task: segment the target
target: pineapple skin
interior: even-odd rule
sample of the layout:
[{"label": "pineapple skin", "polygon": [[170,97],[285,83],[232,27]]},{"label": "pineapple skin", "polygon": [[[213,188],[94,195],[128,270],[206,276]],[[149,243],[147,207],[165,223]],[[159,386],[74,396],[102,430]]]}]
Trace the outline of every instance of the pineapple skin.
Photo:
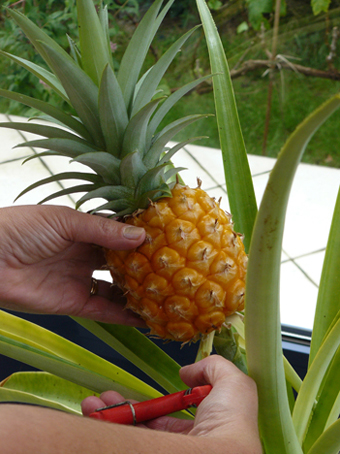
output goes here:
[{"label": "pineapple skin", "polygon": [[150,333],[160,338],[186,342],[197,339],[221,327],[226,317],[244,309],[245,282],[247,259],[241,237],[233,231],[231,217],[220,208],[218,203],[199,187],[194,189],[176,183],[172,191],[172,196],[151,203],[149,207],[125,219],[126,223],[144,228],[146,232],[146,239],[142,245],[131,251],[118,251],[106,250],[106,260],[114,281],[125,293],[127,300],[126,308],[131,309],[142,317],[150,329]]}]

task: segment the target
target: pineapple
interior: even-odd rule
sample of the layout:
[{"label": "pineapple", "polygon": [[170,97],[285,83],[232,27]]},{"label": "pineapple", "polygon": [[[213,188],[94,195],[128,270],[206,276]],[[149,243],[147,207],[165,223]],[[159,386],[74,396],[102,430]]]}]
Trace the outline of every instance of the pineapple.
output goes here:
[{"label": "pineapple", "polygon": [[50,71],[6,53],[0,52],[34,73],[74,108],[75,116],[69,115],[61,109],[35,99],[0,89],[0,95],[18,101],[42,112],[47,120],[56,123],[49,125],[26,123],[4,123],[0,125],[41,135],[42,139],[20,144],[46,150],[31,157],[55,155],[67,157],[88,167],[90,172],[65,172],[40,181],[25,189],[19,196],[30,190],[53,181],[82,180],[84,183],[56,192],[39,203],[67,194],[84,193],[77,202],[77,209],[90,199],[105,199],[92,212],[109,210],[123,222],[145,228],[147,234],[145,242],[133,251],[106,251],[107,263],[115,282],[125,293],[128,307],[141,315],[155,336],[185,342],[197,339],[221,327],[227,316],[243,309],[247,258],[240,235],[234,232],[230,216],[199,187],[192,189],[179,182],[178,172],[183,168],[174,168],[170,160],[176,152],[196,137],[167,149],[167,144],[181,129],[205,116],[192,115],[176,121],[159,130],[159,125],[172,106],[184,95],[207,77],[189,83],[165,99],[156,89],[175,55],[197,27],[189,31],[173,44],[156,63],[141,76],[144,60],[154,35],[174,0],[170,0],[161,10],[163,0],[156,0],[145,15],[135,32],[123,56],[118,73],[114,73],[110,46],[107,9],[102,6],[97,14],[92,0],[77,0],[80,47],[70,40],[70,55],[22,14],[13,10],[8,11],[49,66]]}]

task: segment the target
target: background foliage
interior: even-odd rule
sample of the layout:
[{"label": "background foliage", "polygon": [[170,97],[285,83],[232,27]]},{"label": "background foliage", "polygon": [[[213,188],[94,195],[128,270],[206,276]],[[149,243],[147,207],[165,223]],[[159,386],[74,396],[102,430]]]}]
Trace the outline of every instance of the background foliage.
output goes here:
[{"label": "background foliage", "polygon": [[[336,54],[332,61],[328,61],[332,39],[332,29],[340,23],[340,6],[337,1],[321,0],[303,0],[298,2],[291,0],[281,0],[279,33],[277,52],[286,61],[325,71],[340,70],[339,59]],[[272,45],[275,0],[234,0],[226,1],[210,0],[209,4],[218,27],[232,69],[238,67],[246,60],[266,60]],[[282,69],[274,74],[269,128],[266,152],[268,156],[275,157],[288,136],[308,113],[331,95],[339,91],[340,81],[310,77]],[[261,155],[267,106],[268,72],[261,68],[252,71],[234,80],[234,84],[241,123],[248,153]],[[5,0],[4,6],[18,8],[58,41],[65,48],[69,47],[66,33],[76,42],[78,34],[75,24],[75,0],[49,0],[42,2],[35,0]],[[162,89],[168,93],[187,82],[209,72],[209,64],[202,31],[197,31],[176,59],[162,83]],[[106,0],[110,13],[111,35],[114,63],[117,68],[126,44],[143,14],[151,4],[153,0]],[[196,6],[192,0],[183,0],[174,3],[165,22],[152,47],[148,63],[156,61],[166,47],[177,39],[185,30],[199,22]],[[0,56],[0,87],[23,93],[69,109],[57,96],[28,72],[4,57]],[[305,153],[304,162],[340,167],[340,154],[337,141],[338,124],[340,117],[339,111],[317,134]],[[41,64],[40,59],[21,32],[9,19],[5,9],[0,9],[0,49]],[[211,88],[207,82],[182,100],[169,114],[173,119],[193,113],[214,113],[214,104]],[[35,112],[12,101],[0,100],[0,112],[16,115],[32,116]],[[199,143],[219,148],[215,118],[210,118],[205,121],[207,140]],[[191,131],[184,132],[196,135],[201,126],[194,124]],[[340,53],[340,39],[337,45]]]}]

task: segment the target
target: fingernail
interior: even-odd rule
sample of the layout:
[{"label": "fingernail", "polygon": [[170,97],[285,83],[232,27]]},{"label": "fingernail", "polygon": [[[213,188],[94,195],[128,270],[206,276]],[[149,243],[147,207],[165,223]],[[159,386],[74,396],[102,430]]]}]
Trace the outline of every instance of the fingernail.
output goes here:
[{"label": "fingernail", "polygon": [[135,240],[140,238],[144,232],[144,229],[142,228],[131,226],[127,226],[129,227],[125,227],[123,231],[123,235],[126,239]]}]

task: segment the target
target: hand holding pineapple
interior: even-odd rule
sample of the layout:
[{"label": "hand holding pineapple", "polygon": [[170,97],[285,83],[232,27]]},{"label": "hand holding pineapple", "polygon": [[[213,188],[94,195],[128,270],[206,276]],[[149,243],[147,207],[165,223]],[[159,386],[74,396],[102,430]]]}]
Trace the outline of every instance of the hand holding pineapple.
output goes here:
[{"label": "hand holding pineapple", "polygon": [[[184,168],[174,168],[171,161],[176,152],[189,142],[201,138],[196,137],[170,147],[168,143],[184,127],[205,116],[196,114],[174,121],[161,129],[162,120],[177,101],[209,76],[190,82],[167,98],[160,96],[158,87],[169,65],[197,27],[186,33],[173,44],[155,64],[142,74],[146,55],[157,30],[174,0],[168,1],[162,9],[163,0],[156,0],[140,22],[124,54],[117,75],[114,70],[109,42],[108,16],[105,7],[101,8],[98,16],[92,0],[78,0],[79,49],[73,42],[69,54],[41,29],[16,10],[8,10],[52,71],[34,66],[34,71],[71,106],[75,115],[70,115],[58,108],[41,101],[0,89],[0,95],[16,100],[47,114],[49,125],[26,123],[2,123],[0,126],[31,132],[44,138],[24,144],[46,150],[31,157],[62,156],[87,166],[88,172],[64,172],[33,184],[19,195],[53,181],[76,180],[84,183],[60,191],[45,198],[41,203],[66,194],[83,193],[76,205],[77,209],[90,200],[100,199],[91,212],[109,210],[128,224],[143,227],[146,231],[146,242],[130,254],[107,250],[107,263],[114,280],[126,295],[129,308],[138,313],[146,322],[152,333],[161,338],[186,342],[197,339],[221,328],[227,316],[244,309],[245,277],[247,258],[240,235],[234,232],[231,217],[220,209],[218,202],[209,197],[200,187],[190,188],[179,183],[178,173]],[[18,60],[14,55],[4,54],[31,71],[32,64]]]},{"label": "hand holding pineapple", "polygon": [[143,229],[130,227],[110,219],[77,212],[66,207],[46,206],[20,206],[0,209],[0,273],[1,277],[0,296],[0,305],[5,308],[27,312],[75,315],[113,323],[119,323],[137,326],[144,326],[144,322],[128,310],[123,310],[125,299],[117,288],[104,281],[98,281],[98,294],[90,296],[91,278],[94,270],[99,269],[105,262],[102,247],[122,250],[136,247],[144,240],[145,234]]}]

